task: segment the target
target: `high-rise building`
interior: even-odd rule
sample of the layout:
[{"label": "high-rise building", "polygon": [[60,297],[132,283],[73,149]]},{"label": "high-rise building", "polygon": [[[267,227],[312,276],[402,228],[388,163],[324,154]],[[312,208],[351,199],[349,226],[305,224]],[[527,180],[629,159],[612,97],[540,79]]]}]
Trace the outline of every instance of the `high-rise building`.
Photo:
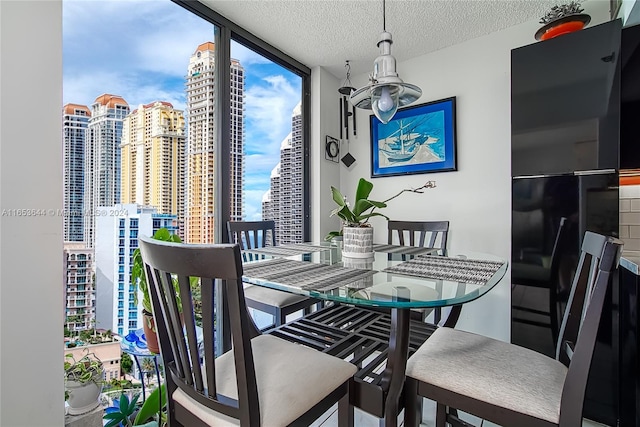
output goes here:
[{"label": "high-rise building", "polygon": [[[280,162],[272,170],[270,176],[270,189],[263,195],[262,204],[262,218],[265,220],[271,220],[275,221],[275,225],[276,241],[278,241],[278,237],[280,233]],[[286,137],[282,144],[286,143]]]},{"label": "high-rise building", "polygon": [[184,239],[183,229],[185,202],[184,184],[185,180],[185,124],[183,112],[175,109],[169,102],[156,101],[145,105],[141,105],[124,119],[121,149],[121,204],[137,204],[156,207],[158,213],[176,215],[178,219],[179,235]]},{"label": "high-rise building", "polygon": [[299,103],[292,112],[292,131],[282,142],[280,150],[280,161],[271,174],[270,189],[263,199],[262,205],[263,219],[268,220],[274,220],[276,224],[276,244],[297,243],[303,241],[303,183],[304,175],[303,168],[304,150],[302,134],[302,123],[301,104]]},{"label": "high-rise building", "polygon": [[138,235],[152,236],[159,228],[167,228],[172,234],[177,232],[177,220],[175,215],[157,213],[156,208],[129,204],[118,204],[111,207],[97,207],[95,252],[96,268],[96,323],[98,328],[107,329],[122,335],[142,327],[142,307],[137,307],[134,301],[136,289],[130,282],[133,251],[138,247]]},{"label": "high-rise building", "polygon": [[91,117],[89,121],[85,149],[85,171],[84,222],[84,240],[88,247],[94,247],[95,241],[95,211],[98,206],[113,206],[120,202],[120,181],[121,177],[120,146],[122,135],[123,120],[129,113],[129,106],[123,98],[116,95],[104,94],[97,97],[91,108]]},{"label": "high-rise building", "polygon": [[66,104],[63,108],[63,180],[64,184],[63,201],[63,240],[71,242],[81,242],[84,238],[84,218],[83,211],[85,178],[84,165],[85,142],[88,123],[92,113],[86,105]]},{"label": "high-rise building", "polygon": [[[215,54],[215,43],[207,42],[198,46],[190,60],[186,79],[188,127],[187,142],[187,188],[185,230],[186,241],[190,243],[215,243],[216,160],[217,130]],[[230,219],[235,221],[243,219],[244,150],[243,138],[244,132],[244,70],[238,60],[232,59],[230,73],[231,77],[230,98],[231,115],[229,140],[230,144],[229,166],[230,170],[230,190],[231,206]]]},{"label": "high-rise building", "polygon": [[84,243],[78,242],[65,242],[63,246],[65,303],[65,326],[71,331],[79,331],[89,329],[93,326],[92,323],[95,318],[95,289],[93,280],[94,262],[94,253],[93,249],[87,249]]}]

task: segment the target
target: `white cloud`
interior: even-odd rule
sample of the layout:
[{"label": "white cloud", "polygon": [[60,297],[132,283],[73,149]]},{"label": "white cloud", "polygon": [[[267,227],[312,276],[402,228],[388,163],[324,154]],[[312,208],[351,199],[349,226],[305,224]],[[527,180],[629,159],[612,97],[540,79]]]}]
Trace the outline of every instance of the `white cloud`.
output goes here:
[{"label": "white cloud", "polygon": [[65,76],[63,85],[64,103],[77,103],[90,106],[100,94],[107,93],[122,96],[133,111],[140,104],[146,104],[158,100],[170,102],[176,109],[185,110],[185,95],[183,90],[172,90],[164,81],[153,81],[135,74],[124,75],[116,72],[101,71],[99,72],[74,76]]},{"label": "white cloud", "polygon": [[244,192],[245,198],[244,202],[245,210],[245,220],[249,221],[262,220],[262,199],[264,195],[264,191],[260,190],[247,190]]},{"label": "white cloud", "polygon": [[280,159],[279,147],[277,150],[271,150],[270,152],[260,153],[249,153],[245,155],[245,165],[247,165],[245,175],[247,177],[258,175],[262,176],[267,174],[267,178],[270,176],[271,172]]},{"label": "white cloud", "polygon": [[[291,115],[294,107],[300,101],[301,91],[282,75],[274,75],[263,78],[262,84],[252,86],[245,91],[246,122],[251,126],[251,133],[244,144],[258,152],[271,152],[279,150],[281,143],[291,130]],[[265,146],[269,147],[260,149]]]},{"label": "white cloud", "polygon": [[186,73],[189,58],[199,44],[214,40],[213,25],[191,13],[180,6],[168,1],[141,1],[137,0],[103,1],[74,1],[65,0],[63,6],[63,45],[65,57],[65,68],[77,72],[85,72],[113,68],[116,64],[121,70],[159,73],[182,78]]},{"label": "white cloud", "polygon": [[267,64],[272,62],[268,59],[252,50],[232,40],[231,43],[231,50],[230,54],[232,58],[237,59],[245,68],[251,65],[256,64]]},{"label": "white cloud", "polygon": [[[214,40],[213,25],[168,0],[63,0],[63,54],[64,66],[63,95],[64,103],[77,103],[90,106],[100,94],[109,93],[122,96],[133,110],[140,105],[159,100],[170,102],[177,109],[186,110],[185,77],[189,59],[199,44]],[[261,215],[261,203],[263,195],[269,188],[269,177],[273,168],[279,161],[281,143],[291,130],[291,112],[301,98],[301,79],[262,56],[232,40],[231,56],[240,61],[245,70],[245,150],[247,154],[245,176],[245,199],[246,219],[259,219]]]}]

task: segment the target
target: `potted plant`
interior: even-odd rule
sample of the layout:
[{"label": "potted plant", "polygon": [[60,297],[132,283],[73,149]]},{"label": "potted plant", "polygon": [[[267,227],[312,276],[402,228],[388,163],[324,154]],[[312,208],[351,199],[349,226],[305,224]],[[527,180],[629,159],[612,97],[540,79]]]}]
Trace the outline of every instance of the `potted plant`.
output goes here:
[{"label": "potted plant", "polygon": [[166,385],[164,384],[152,391],[138,410],[136,405],[141,394],[137,394],[130,400],[126,393],[122,393],[117,402],[117,406],[109,407],[105,409],[105,414],[103,418],[106,422],[105,427],[113,427],[120,426],[127,427],[134,426],[157,427],[160,423],[164,421],[165,415],[164,410],[166,406]]},{"label": "potted plant", "polygon": [[545,25],[537,31],[535,35],[536,40],[547,40],[565,34],[581,30],[590,22],[591,17],[587,14],[583,14],[584,9],[582,9],[578,1],[572,1],[567,4],[553,6],[551,9],[539,22]]},{"label": "potted plant", "polygon": [[73,354],[66,354],[64,365],[66,394],[69,407],[68,413],[74,415],[82,414],[90,411],[97,407],[100,403],[99,398],[104,382],[104,368],[102,362],[96,355],[85,350],[84,355],[76,360]]},{"label": "potted plant", "polygon": [[[143,327],[148,350],[157,354],[160,352],[153,316],[152,306],[141,253],[139,248],[135,248],[133,255],[131,273],[131,284],[138,288],[142,294],[143,322]],[[161,228],[156,231],[152,237],[154,239],[163,241],[181,243],[179,235],[171,234],[167,228]],[[134,292],[134,303],[138,306],[138,292]]]},{"label": "potted plant", "polygon": [[372,256],[373,230],[369,222],[370,217],[381,216],[389,220],[387,216],[373,210],[387,207],[387,203],[405,192],[423,193],[424,189],[436,187],[435,181],[429,181],[421,187],[414,189],[405,189],[393,196],[383,201],[377,201],[369,199],[373,186],[371,182],[361,178],[358,183],[353,206],[348,202],[346,197],[335,187],[331,186],[332,198],[338,206],[331,212],[330,216],[338,215],[342,222],[341,231],[332,231],[324,239],[329,240],[341,235],[343,239],[343,246],[342,255],[346,257],[359,258],[366,258]]}]

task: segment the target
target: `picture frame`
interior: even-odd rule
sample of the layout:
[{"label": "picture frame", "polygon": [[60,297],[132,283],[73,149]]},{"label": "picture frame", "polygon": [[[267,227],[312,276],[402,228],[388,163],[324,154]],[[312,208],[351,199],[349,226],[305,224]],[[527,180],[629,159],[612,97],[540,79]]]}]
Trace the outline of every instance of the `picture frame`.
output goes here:
[{"label": "picture frame", "polygon": [[381,177],[451,171],[457,171],[456,152],[456,97],[451,97],[413,106],[399,109],[388,124],[384,124],[373,114],[370,119],[371,153],[371,178]]}]

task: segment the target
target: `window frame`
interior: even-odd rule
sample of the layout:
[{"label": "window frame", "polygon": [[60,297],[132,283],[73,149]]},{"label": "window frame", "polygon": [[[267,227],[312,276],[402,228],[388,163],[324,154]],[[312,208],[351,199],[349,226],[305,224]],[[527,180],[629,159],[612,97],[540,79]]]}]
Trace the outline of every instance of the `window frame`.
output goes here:
[{"label": "window frame", "polygon": [[[228,161],[222,161],[230,152],[229,138],[223,136],[230,135],[231,130],[230,126],[231,110],[230,102],[231,92],[231,75],[230,71],[231,61],[230,53],[232,40],[252,50],[302,78],[301,93],[303,154],[303,223],[302,228],[304,241],[309,241],[311,237],[310,210],[311,203],[310,190],[310,106],[311,72],[310,68],[281,51],[198,1],[188,0],[170,0],[174,3],[195,14],[215,26],[216,60],[225,66],[216,67],[218,86],[217,104],[220,108],[218,118],[218,147],[223,156],[218,156],[217,177],[222,189],[231,187],[230,165]],[[230,219],[231,207],[231,200],[229,191],[221,191],[216,201],[216,211],[220,213],[216,217],[215,229],[216,240],[228,243],[228,234],[226,228],[226,222]]]}]

